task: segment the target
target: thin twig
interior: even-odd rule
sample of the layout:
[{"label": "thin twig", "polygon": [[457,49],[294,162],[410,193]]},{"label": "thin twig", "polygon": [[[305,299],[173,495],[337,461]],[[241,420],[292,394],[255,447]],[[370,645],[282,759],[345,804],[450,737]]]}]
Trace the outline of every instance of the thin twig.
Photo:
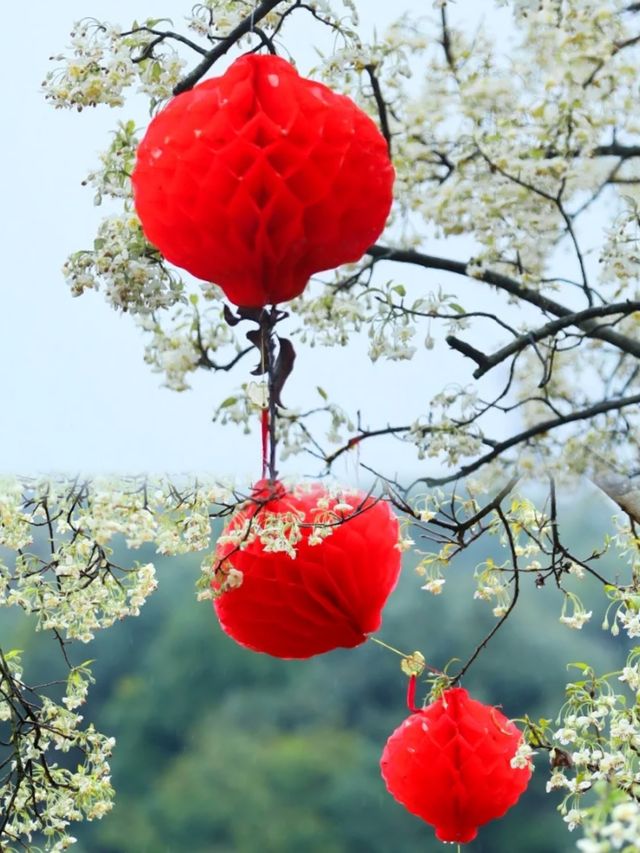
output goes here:
[{"label": "thin twig", "polygon": [[[472,274],[469,269],[471,263],[467,263],[425,254],[412,249],[398,249],[374,243],[367,251],[368,255],[377,259],[411,264],[430,269],[436,269],[482,281],[534,305],[543,311],[558,317],[566,317],[576,313],[565,306],[503,274],[488,270],[482,270]],[[606,341],[623,351],[640,358],[640,342],[609,329],[601,329],[595,320],[584,320],[575,324],[593,337]]]},{"label": "thin twig", "polygon": [[216,61],[226,54],[241,38],[251,32],[257,24],[273,10],[282,0],[263,0],[254,10],[254,11],[236,26],[227,37],[206,54],[200,63],[175,86],[172,94],[177,95],[189,90],[203,77]]},{"label": "thin twig", "polygon": [[478,458],[474,462],[462,467],[452,475],[436,478],[420,478],[412,484],[423,483],[429,487],[447,484],[467,476],[500,456],[507,450],[537,436],[573,422],[590,419],[598,415],[614,410],[619,410],[628,406],[640,404],[640,394],[613,400],[604,400],[597,404],[553,419],[542,421],[502,442],[496,443],[490,452]]},{"label": "thin twig", "polygon": [[388,118],[387,105],[384,99],[378,78],[375,73],[375,65],[369,64],[364,67],[372,86],[373,94],[377,106],[380,122],[381,131],[386,141],[389,155],[390,158],[392,154],[391,132]]},{"label": "thin twig", "polygon": [[518,560],[513,535],[509,523],[504,514],[499,504],[496,511],[504,527],[509,544],[513,569],[514,591],[509,607],[492,629],[478,645],[471,656],[463,666],[455,677],[452,682],[452,686],[459,682],[482,651],[507,620],[515,607],[519,597],[519,573]]}]

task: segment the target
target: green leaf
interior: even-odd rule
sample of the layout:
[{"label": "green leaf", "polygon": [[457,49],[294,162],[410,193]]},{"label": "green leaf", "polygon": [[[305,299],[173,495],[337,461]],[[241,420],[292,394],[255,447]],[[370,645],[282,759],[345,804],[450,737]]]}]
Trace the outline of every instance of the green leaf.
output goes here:
[{"label": "green leaf", "polygon": [[322,399],[326,401],[328,398],[327,392],[320,386],[317,386],[317,390]]},{"label": "green leaf", "polygon": [[159,17],[157,18],[148,18],[145,23],[147,27],[154,28],[161,23],[166,23],[173,27],[173,20],[169,18],[165,17]]},{"label": "green leaf", "polygon": [[13,649],[4,653],[4,657],[7,662],[11,660],[19,657],[23,653],[23,649]]},{"label": "green leaf", "polygon": [[591,668],[588,664],[581,662],[571,662],[567,664],[567,669],[575,668],[584,673],[591,670]]},{"label": "green leaf", "polygon": [[465,313],[465,309],[460,305],[457,303],[449,303],[449,307],[456,312],[460,314],[461,314]]},{"label": "green leaf", "polygon": [[228,408],[232,406],[236,403],[238,398],[234,396],[226,398],[220,405],[218,409],[223,409]]}]

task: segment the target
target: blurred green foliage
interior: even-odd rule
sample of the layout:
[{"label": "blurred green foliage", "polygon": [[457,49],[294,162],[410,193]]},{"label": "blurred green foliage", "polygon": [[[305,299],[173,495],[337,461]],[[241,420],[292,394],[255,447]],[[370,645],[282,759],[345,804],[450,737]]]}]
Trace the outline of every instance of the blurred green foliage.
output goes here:
[{"label": "blurred green foliage", "polygon": [[[118,740],[112,766],[117,799],[114,811],[101,822],[74,827],[81,853],[345,853],[426,853],[442,849],[429,827],[405,811],[386,792],[377,764],[386,738],[407,714],[405,703],[406,678],[400,671],[398,657],[370,642],[354,650],[341,650],[307,661],[281,661],[241,649],[220,631],[209,603],[197,603],[194,591],[200,557],[157,561],[160,586],[138,619],[130,619],[101,634],[91,647],[71,649],[77,659],[95,658],[96,684],[83,714]],[[501,705],[510,718],[524,714],[554,716],[562,705],[567,661],[587,660],[601,671],[621,666],[625,648],[598,629],[604,599],[594,598],[594,623],[575,633],[557,623],[562,599],[555,589],[536,590],[531,577],[515,613],[470,670],[464,684],[477,699]],[[467,553],[451,566],[444,594],[436,599],[420,589],[420,579],[408,565],[386,609],[379,637],[408,653],[420,648],[431,665],[441,667],[452,657],[467,658],[495,621],[487,604],[473,600],[473,561],[487,556],[484,542],[482,555]],[[540,754],[531,788],[505,818],[482,829],[478,839],[466,848],[474,853],[558,853],[574,849],[575,841],[555,811],[556,799],[544,792],[548,759]],[[26,679],[47,681],[59,673],[59,651],[50,637],[34,634],[32,621],[5,612],[0,630],[0,644],[25,649]],[[591,517],[574,518],[572,538],[584,549],[598,532]]]}]

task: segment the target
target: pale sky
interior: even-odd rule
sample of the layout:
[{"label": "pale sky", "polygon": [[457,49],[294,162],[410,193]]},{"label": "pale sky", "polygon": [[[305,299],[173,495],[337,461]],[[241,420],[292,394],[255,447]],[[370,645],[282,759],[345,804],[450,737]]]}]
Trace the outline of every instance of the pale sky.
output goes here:
[{"label": "pale sky", "polygon": [[[70,252],[91,245],[103,210],[92,206],[92,192],[80,186],[119,118],[133,117],[142,125],[147,119],[142,111],[99,108],[82,112],[57,111],[45,103],[40,87],[51,54],[64,50],[72,22],[87,15],[127,25],[132,19],[173,14],[178,29],[183,6],[174,0],[66,0],[61,4],[35,0],[27,8],[11,3],[2,11],[6,37],[0,62],[4,86],[0,184],[3,202],[2,252],[3,266],[0,320],[0,361],[5,404],[2,418],[0,471],[25,473],[50,472],[246,472],[250,477],[258,462],[258,432],[248,438],[210,423],[214,407],[246,379],[250,363],[233,373],[197,376],[192,391],[180,394],[160,387],[161,379],[143,363],[143,338],[129,317],[117,315],[96,292],[72,299],[59,269]],[[431,351],[421,349],[414,365],[372,364],[347,350],[300,350],[295,375],[286,390],[285,403],[306,405],[316,384],[334,391],[339,402],[362,408],[371,427],[407,422],[425,410],[429,396],[447,381],[470,382],[472,365],[458,356],[450,357],[444,342]],[[364,26],[380,29],[403,8],[426,9],[422,0],[389,3],[384,0],[362,2]],[[402,281],[430,291],[447,279],[440,274],[399,269]],[[295,42],[297,60],[310,56],[315,33],[310,21]],[[381,455],[371,446],[370,464],[403,465],[385,452]],[[441,251],[464,260],[469,253],[461,243]],[[304,462],[291,463],[289,469],[304,471]],[[354,473],[352,462],[337,475]]]}]

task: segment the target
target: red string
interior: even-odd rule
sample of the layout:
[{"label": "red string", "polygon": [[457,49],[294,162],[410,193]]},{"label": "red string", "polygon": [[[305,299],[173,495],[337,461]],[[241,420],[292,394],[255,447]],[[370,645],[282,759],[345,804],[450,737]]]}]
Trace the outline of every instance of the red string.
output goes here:
[{"label": "red string", "polygon": [[415,699],[416,687],[417,679],[415,675],[412,675],[409,680],[407,692],[407,704],[410,711],[415,713],[419,710],[415,705]]},{"label": "red string", "polygon": [[268,459],[268,446],[269,424],[269,413],[268,408],[263,408],[261,415],[261,431],[262,453],[262,479],[266,479]]}]

